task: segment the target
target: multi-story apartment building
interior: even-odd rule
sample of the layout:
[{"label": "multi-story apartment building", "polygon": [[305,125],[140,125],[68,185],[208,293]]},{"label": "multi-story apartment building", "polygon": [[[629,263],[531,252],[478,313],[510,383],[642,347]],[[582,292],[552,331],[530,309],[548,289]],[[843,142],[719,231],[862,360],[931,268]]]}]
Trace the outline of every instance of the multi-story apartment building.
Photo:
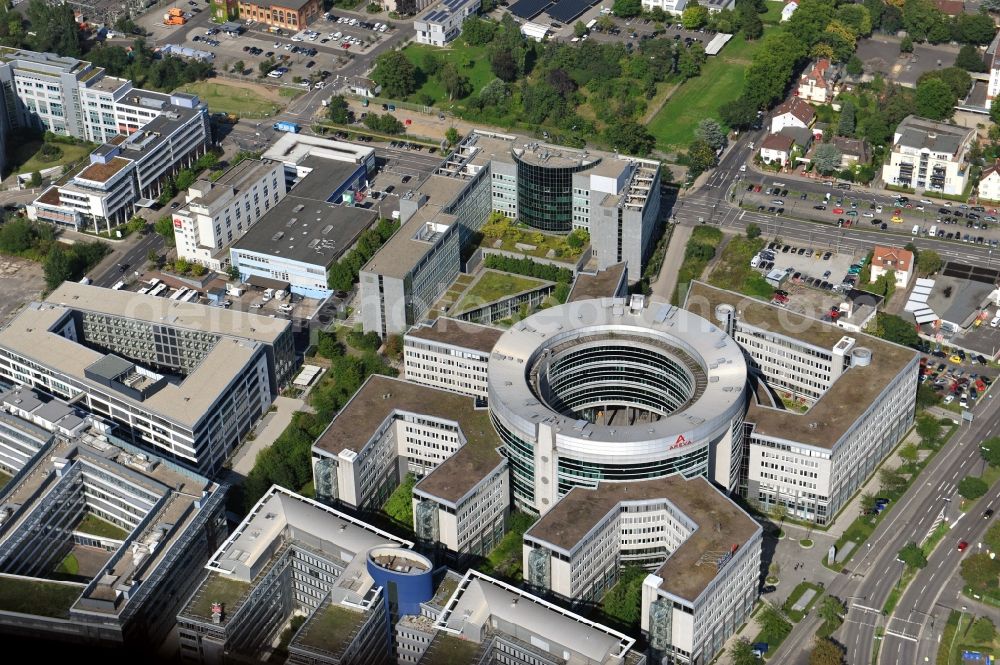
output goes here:
[{"label": "multi-story apartment building", "polygon": [[225,269],[229,264],[229,246],[240,238],[285,196],[287,190],[283,165],[274,161],[247,159],[229,169],[216,181],[200,180],[189,188],[184,205],[172,215],[178,257],[200,264],[217,271]]},{"label": "multi-story apartment building", "polygon": [[382,376],[371,376],[343,408],[313,445],[313,467],[317,499],[364,510],[380,506],[400,481],[403,473],[413,473],[421,478],[414,487],[415,531],[428,545],[440,545],[459,558],[488,552],[502,537],[509,505],[506,461],[497,450],[500,445],[484,407],[476,407],[473,399],[453,393]]},{"label": "multi-story apartment building", "polygon": [[487,372],[490,353],[502,333],[501,329],[445,317],[439,317],[433,320],[416,325],[405,334],[403,341],[404,378],[409,381],[485,399],[488,395]]},{"label": "multi-story apartment building", "polygon": [[413,24],[417,42],[442,47],[457,37],[461,32],[463,21],[470,16],[476,14],[481,6],[481,0],[444,0],[425,13],[415,19]]},{"label": "multi-story apartment building", "polygon": [[643,584],[642,629],[649,635],[661,663],[705,663],[712,660],[727,639],[746,619],[756,600],[759,583],[762,529],[752,518],[703,478],[685,479],[678,475],[629,483],[600,483],[595,489],[574,488],[524,534],[523,569],[530,586],[575,602],[596,603],[616,581],[623,565],[640,565],[654,571]]},{"label": "multi-story apartment building", "polygon": [[305,29],[309,23],[322,14],[323,4],[320,0],[277,0],[273,2],[259,2],[255,0],[239,0],[238,5],[239,17],[245,20],[255,21],[274,28],[283,28],[295,32]]},{"label": "multi-story apartment building", "polygon": [[405,193],[400,200],[401,229],[363,268],[360,276],[364,329],[383,336],[402,332],[422,318],[459,272],[462,252],[493,210],[545,232],[568,233],[575,229],[588,230],[598,269],[626,262],[629,282],[637,281],[652,246],[651,240],[659,215],[659,165],[655,161],[537,143],[520,137],[477,131],[471,132],[418,191]]},{"label": "multi-story apartment building", "polygon": [[[0,604],[0,631],[8,636],[95,645],[137,654],[151,654],[171,632],[179,602],[192,590],[200,566],[225,535],[224,488],[184,468],[140,450],[114,435],[107,423],[88,418],[88,428],[73,438],[60,433],[43,444],[0,491],[0,573],[8,590]],[[82,561],[73,581],[54,581],[51,572],[70,559]],[[31,411],[73,411],[66,404],[53,400]],[[21,391],[27,403],[33,399]]]},{"label": "multi-story apartment building", "polygon": [[[410,610],[408,581],[426,594],[420,600],[429,600],[432,594],[430,562],[409,549],[413,544],[278,486],[271,487],[205,565],[208,573],[183,605],[176,618],[182,662],[214,664],[254,661],[285,627],[293,614],[305,614],[307,619],[288,644],[289,662],[299,664],[383,665],[390,660],[389,621],[393,611],[388,597],[391,592],[402,609]],[[398,584],[402,576],[402,594],[387,586]],[[388,567],[393,560],[400,565],[397,572]]]},{"label": "multi-story apartment building", "polygon": [[749,500],[768,506],[780,503],[795,517],[828,524],[896,445],[913,421],[920,356],[914,351],[862,333],[847,335],[841,328],[698,282],[690,288],[685,307],[705,315],[714,312],[719,322],[753,361],[750,378],[753,389],[746,418],[748,453],[739,484]]},{"label": "multi-story apartment building", "polygon": [[964,192],[968,176],[967,154],[976,135],[975,128],[966,128],[930,120],[911,115],[902,120],[895,130],[889,161],[883,165],[882,178],[887,184],[950,195],[959,195]]},{"label": "multi-story apartment building", "polygon": [[46,301],[29,305],[0,333],[0,377],[8,381],[37,388],[71,401],[89,413],[116,424],[120,436],[206,474],[215,473],[268,408],[294,369],[295,358],[289,321],[74,283],[64,283]]}]

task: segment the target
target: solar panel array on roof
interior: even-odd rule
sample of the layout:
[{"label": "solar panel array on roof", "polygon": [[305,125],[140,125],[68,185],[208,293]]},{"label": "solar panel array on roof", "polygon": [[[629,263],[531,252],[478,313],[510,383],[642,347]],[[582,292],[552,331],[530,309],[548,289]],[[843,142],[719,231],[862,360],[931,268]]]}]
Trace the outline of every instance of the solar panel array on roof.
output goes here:
[{"label": "solar panel array on roof", "polygon": [[446,19],[450,16],[449,12],[442,10],[438,9],[433,11],[425,16],[423,20],[430,23],[439,23]]},{"label": "solar panel array on roof", "polygon": [[510,11],[515,15],[524,19],[532,19],[544,10],[551,4],[551,0],[519,0],[510,7]]},{"label": "solar panel array on roof", "polygon": [[548,14],[554,19],[565,23],[569,23],[595,4],[597,0],[559,0],[555,5],[548,10]]},{"label": "solar panel array on roof", "polygon": [[983,267],[957,263],[953,262],[948,262],[941,274],[945,276],[988,284],[996,284],[1000,277],[1000,271]]}]

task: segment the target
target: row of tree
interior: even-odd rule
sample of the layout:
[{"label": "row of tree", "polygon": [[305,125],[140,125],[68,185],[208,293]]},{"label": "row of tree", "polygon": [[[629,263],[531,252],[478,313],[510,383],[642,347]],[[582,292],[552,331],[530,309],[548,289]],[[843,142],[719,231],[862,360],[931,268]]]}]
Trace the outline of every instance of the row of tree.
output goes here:
[{"label": "row of tree", "polygon": [[484,257],[484,267],[497,270],[555,282],[570,283],[573,277],[572,270],[549,264],[538,263],[528,258],[516,258],[503,255],[489,254]]},{"label": "row of tree", "polygon": [[399,227],[399,222],[389,219],[381,219],[376,226],[363,232],[359,238],[355,247],[329,268],[328,275],[328,287],[335,290],[349,290],[358,279],[360,269],[391,236]]},{"label": "row of tree", "polygon": [[184,59],[155,52],[141,38],[135,40],[130,48],[118,46],[101,46],[90,51],[86,56],[95,66],[104,67],[110,75],[130,79],[136,87],[150,88],[156,90],[171,92],[183,85],[208,78],[214,74],[213,64],[194,59]]}]

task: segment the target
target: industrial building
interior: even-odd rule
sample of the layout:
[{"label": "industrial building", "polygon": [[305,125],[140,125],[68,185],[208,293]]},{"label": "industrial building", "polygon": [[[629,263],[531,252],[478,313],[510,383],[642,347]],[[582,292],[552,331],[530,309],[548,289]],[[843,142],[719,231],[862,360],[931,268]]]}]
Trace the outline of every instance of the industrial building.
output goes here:
[{"label": "industrial building", "polygon": [[460,272],[462,251],[466,249],[491,212],[498,212],[541,231],[564,234],[576,229],[588,230],[598,270],[626,262],[629,283],[637,281],[652,247],[652,236],[659,218],[660,171],[657,161],[543,144],[522,137],[478,131],[470,132],[418,191],[406,192],[400,197],[401,228],[360,271],[363,328],[383,336],[402,333],[423,317]]},{"label": "industrial building", "polygon": [[312,156],[296,165],[297,179],[292,180],[287,194],[267,211],[242,237],[235,241],[230,250],[230,261],[244,282],[282,289],[304,296],[323,299],[330,294],[327,277],[329,267],[355,245],[359,236],[378,221],[378,210],[355,205],[364,200],[368,185],[366,166],[360,164]]},{"label": "industrial building", "polygon": [[30,303],[0,334],[0,375],[5,381],[36,388],[72,402],[89,413],[115,424],[120,437],[207,475],[216,473],[257,421],[265,414],[296,366],[290,321],[133,293],[66,282],[42,302]]},{"label": "industrial building", "polygon": [[172,215],[177,253],[178,257],[216,271],[223,271],[230,265],[229,247],[245,234],[286,195],[286,183],[283,165],[269,160],[247,159],[230,168],[216,181],[200,180],[190,187],[185,198],[185,204]]},{"label": "industrial building", "polygon": [[758,596],[762,527],[703,477],[688,479],[678,475],[628,483],[600,483],[593,489],[575,487],[525,533],[523,547],[523,568],[530,587],[578,603],[595,603],[618,579],[618,573],[624,565],[640,565],[654,570],[643,583],[642,627],[659,662],[707,663],[719,652],[725,642],[749,616]]},{"label": "industrial building", "polygon": [[239,17],[247,21],[254,21],[273,28],[281,28],[296,32],[305,29],[309,23],[322,14],[323,4],[320,0],[278,0],[274,2],[259,2],[255,0],[238,0],[238,7]]},{"label": "industrial building", "polygon": [[431,321],[421,323],[408,330],[403,339],[404,378],[409,381],[485,399],[488,395],[487,372],[490,353],[502,334],[501,329],[446,317],[439,317]]},{"label": "industrial building", "polygon": [[[68,404],[23,388],[4,395],[5,404],[17,411],[28,408],[30,421],[9,413],[2,418],[5,424],[20,419],[25,430],[48,431],[36,424],[60,413],[49,438],[30,454],[0,493],[0,569],[7,592],[0,603],[0,631],[6,635],[150,653],[171,633],[179,602],[192,590],[200,565],[225,535],[224,488],[190,471],[142,450],[115,436],[115,428],[103,419],[79,415]],[[64,425],[73,423],[75,435],[67,436]],[[70,558],[76,563],[70,569],[63,566]]]},{"label": "industrial building", "polygon": [[846,334],[845,329],[731,292],[694,282],[683,307],[706,317],[713,316],[752,360],[750,401],[745,418],[747,425],[747,454],[740,491],[749,499],[767,508],[777,503],[786,507],[790,516],[827,525],[894,448],[913,422],[920,356],[916,351],[861,333]]}]

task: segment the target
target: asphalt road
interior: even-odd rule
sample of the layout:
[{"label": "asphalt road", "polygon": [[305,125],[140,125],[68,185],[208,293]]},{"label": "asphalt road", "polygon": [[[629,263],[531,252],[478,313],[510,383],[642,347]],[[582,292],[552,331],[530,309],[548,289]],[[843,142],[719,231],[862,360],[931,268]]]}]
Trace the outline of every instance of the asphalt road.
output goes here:
[{"label": "asphalt road", "polygon": [[[845,574],[827,587],[827,592],[844,600],[848,606],[846,621],[833,637],[847,649],[846,661],[852,665],[870,665],[876,628],[885,627],[887,622],[881,610],[900,577],[903,567],[896,559],[898,551],[909,542],[920,542],[934,526],[935,519],[944,511],[951,511],[952,519],[957,512],[952,506],[957,484],[964,476],[980,472],[982,463],[978,447],[981,440],[1000,430],[1000,411],[991,396],[974,409],[975,419],[972,424],[965,424],[944,449],[939,453],[876,529],[865,545],[848,564]],[[781,662],[796,665],[806,665],[816,631],[822,622],[814,611],[796,626],[781,648]],[[945,539],[932,557],[933,565],[928,567],[928,574],[936,573],[936,580],[957,570],[960,558],[954,550],[954,543],[966,527],[975,528],[974,521],[984,522],[980,516],[982,508],[978,505],[959,521],[959,528]],[[878,662],[886,665],[915,665],[913,651],[901,651],[891,645]],[[937,598],[921,598],[914,604],[908,600],[919,595],[927,580],[921,578],[907,593],[905,608],[935,605]],[[908,634],[920,640],[928,628],[929,620],[905,625]],[[849,514],[841,519],[852,519]]]},{"label": "asphalt road", "polygon": [[[903,225],[891,225],[886,231],[863,227],[839,228],[832,224],[742,209],[738,205],[741,177],[763,178],[765,183],[782,182],[787,188],[818,194],[830,190],[822,182],[804,181],[781,176],[766,176],[738,170],[753,156],[748,143],[761,139],[756,132],[743,136],[724,153],[717,168],[708,175],[704,184],[679,198],[671,213],[676,222],[690,225],[707,224],[742,231],[752,222],[760,226],[766,237],[778,237],[783,241],[817,249],[822,248],[837,251],[866,251],[878,244],[904,244],[911,241],[920,249],[934,249],[945,259],[992,267],[992,249],[985,246],[925,237],[913,237]],[[869,201],[873,194],[865,194],[865,199]],[[855,195],[860,195],[860,191],[852,190]],[[948,229],[959,229],[957,224]],[[939,204],[933,204],[935,211]],[[884,200],[892,199],[883,195]]]},{"label": "asphalt road", "polygon": [[[155,249],[158,253],[162,253],[164,246],[164,239],[157,233],[150,232],[135,239],[128,239],[115,250],[114,261],[99,275],[90,275],[93,285],[109,288],[124,277],[122,276],[127,272],[131,278],[135,276],[135,271],[143,272],[150,249]],[[127,265],[126,271],[122,271],[118,266]]]}]

